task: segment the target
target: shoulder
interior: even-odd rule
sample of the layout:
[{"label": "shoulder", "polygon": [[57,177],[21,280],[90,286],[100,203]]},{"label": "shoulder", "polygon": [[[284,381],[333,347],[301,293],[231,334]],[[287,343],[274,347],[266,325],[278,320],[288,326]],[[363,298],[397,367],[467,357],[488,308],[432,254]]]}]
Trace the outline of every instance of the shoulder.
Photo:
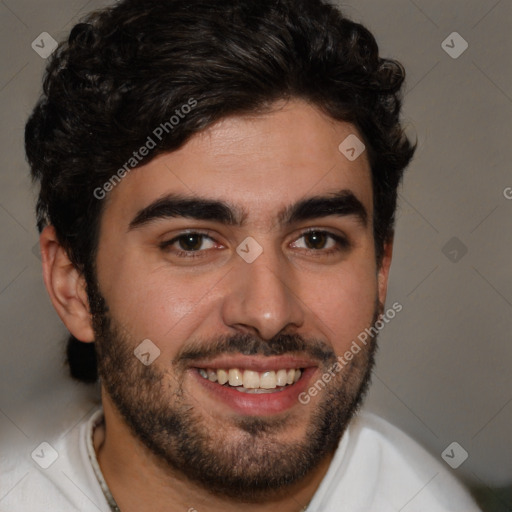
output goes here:
[{"label": "shoulder", "polygon": [[40,512],[107,511],[106,503],[89,460],[86,443],[88,433],[92,427],[93,422],[101,416],[102,410],[96,406],[84,413],[82,409],[77,416],[68,418],[61,431],[50,435],[46,434],[36,439],[19,435],[12,438],[10,443],[2,443],[0,459],[0,511],[5,512],[13,512],[21,510],[29,510],[33,512]]},{"label": "shoulder", "polygon": [[315,507],[307,510],[325,512],[334,511],[389,512],[399,510],[403,512],[448,512],[452,511],[479,512],[478,508],[468,493],[447,468],[401,430],[376,415],[367,412],[363,412],[354,418],[343,437],[329,469],[311,504]]}]

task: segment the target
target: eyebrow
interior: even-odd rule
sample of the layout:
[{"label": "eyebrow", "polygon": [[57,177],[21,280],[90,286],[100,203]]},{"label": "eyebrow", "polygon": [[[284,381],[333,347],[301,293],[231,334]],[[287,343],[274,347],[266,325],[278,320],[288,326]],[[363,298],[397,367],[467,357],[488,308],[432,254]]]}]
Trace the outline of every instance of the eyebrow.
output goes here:
[{"label": "eyebrow", "polygon": [[[187,218],[217,222],[228,225],[243,227],[248,217],[247,211],[228,202],[200,197],[175,194],[168,194],[140,210],[137,213],[129,225],[129,231],[143,226],[157,220],[173,218]],[[340,191],[323,196],[315,196],[301,200],[294,204],[287,206],[277,214],[278,225],[287,226],[300,222],[330,216],[354,216],[366,228],[368,220],[368,212],[359,199],[349,190],[344,189]]]}]

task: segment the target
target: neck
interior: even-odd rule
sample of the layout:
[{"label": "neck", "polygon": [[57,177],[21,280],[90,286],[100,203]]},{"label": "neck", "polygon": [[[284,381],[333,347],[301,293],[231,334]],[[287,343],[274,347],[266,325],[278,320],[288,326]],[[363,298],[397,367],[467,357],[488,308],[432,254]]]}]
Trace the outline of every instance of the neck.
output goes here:
[{"label": "neck", "polygon": [[[122,512],[139,512],[144,509],[154,512],[169,512],[170,508],[192,512],[238,512],[241,506],[241,502],[211,494],[207,489],[197,485],[164,463],[149,451],[130,431],[107,396],[103,393],[104,424],[96,428],[93,439],[97,459],[106,482],[117,504]],[[326,473],[334,454],[333,453],[299,482],[285,489],[278,495],[273,495],[254,503],[243,503],[244,512],[262,512],[280,510],[280,512],[298,512],[304,510],[312,498]]]}]

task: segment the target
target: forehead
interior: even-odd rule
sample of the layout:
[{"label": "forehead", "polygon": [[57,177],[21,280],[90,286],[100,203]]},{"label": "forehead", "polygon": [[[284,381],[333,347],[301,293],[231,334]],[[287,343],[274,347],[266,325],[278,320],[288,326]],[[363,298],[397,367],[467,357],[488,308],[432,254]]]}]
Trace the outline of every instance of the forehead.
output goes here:
[{"label": "forehead", "polygon": [[191,138],[180,150],[164,154],[130,172],[111,192],[104,215],[119,223],[129,224],[135,213],[157,199],[171,193],[221,200],[242,207],[252,222],[271,222],[282,208],[304,198],[348,189],[362,202],[370,216],[372,215],[372,195],[370,167],[365,152],[352,162],[338,148],[348,136],[362,138],[355,128],[348,123],[334,120],[302,101],[292,101],[277,106],[266,114],[250,116],[235,116],[226,118]]}]

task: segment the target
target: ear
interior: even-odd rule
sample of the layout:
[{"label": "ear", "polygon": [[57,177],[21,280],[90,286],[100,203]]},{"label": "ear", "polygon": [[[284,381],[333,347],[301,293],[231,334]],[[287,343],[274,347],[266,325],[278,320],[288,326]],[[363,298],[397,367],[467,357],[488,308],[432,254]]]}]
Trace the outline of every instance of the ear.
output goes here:
[{"label": "ear", "polygon": [[92,326],[92,318],[90,313],[85,280],[70,260],[65,249],[60,245],[53,226],[46,226],[40,236],[40,243],[44,282],[53,305],[62,321],[73,336],[82,342],[94,342],[94,332]]},{"label": "ear", "polygon": [[379,301],[381,304],[385,304],[386,297],[387,293],[388,281],[389,274],[392,257],[393,247],[393,237],[391,237],[384,243],[382,260],[378,269],[378,291]]}]

